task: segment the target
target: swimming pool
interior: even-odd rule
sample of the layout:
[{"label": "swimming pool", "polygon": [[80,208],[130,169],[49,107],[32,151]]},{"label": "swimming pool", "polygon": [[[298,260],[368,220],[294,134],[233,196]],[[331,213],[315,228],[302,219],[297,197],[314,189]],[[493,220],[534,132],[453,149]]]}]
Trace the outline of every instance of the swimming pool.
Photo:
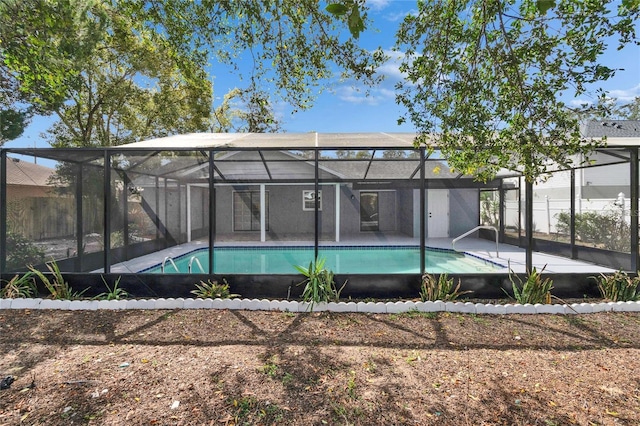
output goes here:
[{"label": "swimming pool", "polygon": [[[326,259],[325,267],[338,274],[416,274],[420,272],[420,249],[416,247],[320,247],[318,256]],[[277,247],[259,248],[221,247],[214,250],[214,274],[298,274],[293,265],[308,266],[314,255],[313,247]],[[428,248],[425,255],[425,268],[428,273],[489,273],[504,270],[502,266],[454,251]],[[208,272],[209,264],[209,249],[199,249],[176,258],[164,261],[164,273],[197,273]],[[162,264],[140,271],[142,273],[162,273]]]}]

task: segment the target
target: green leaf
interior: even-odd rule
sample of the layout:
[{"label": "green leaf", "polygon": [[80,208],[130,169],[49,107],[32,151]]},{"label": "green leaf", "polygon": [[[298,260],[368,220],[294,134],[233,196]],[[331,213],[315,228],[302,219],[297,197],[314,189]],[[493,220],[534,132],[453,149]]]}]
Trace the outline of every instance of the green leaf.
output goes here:
[{"label": "green leaf", "polygon": [[360,12],[357,6],[358,5],[354,5],[350,14],[348,22],[349,29],[351,33],[354,38],[358,38],[360,33],[364,30],[364,23],[361,17]]},{"label": "green leaf", "polygon": [[544,15],[550,9],[554,7],[555,7],[555,0],[537,0],[536,5],[537,8],[540,13]]},{"label": "green leaf", "polygon": [[348,9],[345,5],[337,3],[333,3],[326,6],[326,11],[334,15],[339,16],[345,15],[348,11]]}]

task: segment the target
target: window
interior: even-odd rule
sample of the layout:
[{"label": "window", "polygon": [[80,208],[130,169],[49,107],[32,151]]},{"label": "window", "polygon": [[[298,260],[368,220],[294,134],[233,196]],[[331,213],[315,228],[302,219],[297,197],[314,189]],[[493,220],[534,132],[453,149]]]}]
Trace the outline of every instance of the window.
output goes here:
[{"label": "window", "polygon": [[[309,190],[303,190],[302,195],[303,193],[303,211],[311,211],[315,210],[316,196],[315,191]],[[317,201],[318,203],[318,210],[322,211],[322,191],[318,191]]]},{"label": "window", "polygon": [[379,215],[378,196],[378,192],[360,192],[360,231],[379,231]]},{"label": "window", "polygon": [[[233,193],[233,227],[234,231],[260,231],[260,191],[239,191]],[[269,201],[268,192],[265,193],[265,230],[269,231],[269,218],[268,214],[269,210]]]}]

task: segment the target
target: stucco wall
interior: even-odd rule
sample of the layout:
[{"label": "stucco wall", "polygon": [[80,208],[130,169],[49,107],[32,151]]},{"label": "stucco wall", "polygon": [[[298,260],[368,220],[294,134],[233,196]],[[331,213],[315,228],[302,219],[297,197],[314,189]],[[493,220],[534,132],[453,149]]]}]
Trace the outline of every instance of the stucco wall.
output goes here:
[{"label": "stucco wall", "polygon": [[449,235],[454,238],[465,232],[479,225],[479,191],[476,189],[456,189],[450,191],[449,201],[450,207],[450,230]]},{"label": "stucco wall", "polygon": [[[410,189],[386,190],[377,191],[373,189],[364,191],[354,190],[347,185],[340,185],[340,236],[360,235],[360,192],[378,192],[379,232],[400,232],[407,235],[412,235],[414,230],[414,191]],[[303,211],[302,194],[304,190],[314,190],[313,185],[266,185],[269,201],[269,236],[273,238],[295,234],[305,234],[312,235],[314,231],[314,210]],[[450,236],[456,236],[476,226],[479,222],[478,189],[455,189],[450,191]],[[238,185],[236,186],[219,186],[215,188],[216,224],[216,234],[223,235],[233,234],[233,191],[260,191],[259,185]],[[331,239],[335,237],[335,185],[321,185],[322,195],[322,209],[319,213],[321,234],[323,239]],[[186,230],[185,194],[180,199],[176,191],[168,191],[167,196],[168,213],[165,224],[176,237],[179,229],[183,234]],[[208,223],[208,194],[204,188],[192,188],[191,201],[192,208],[191,212],[192,230],[207,229]],[[259,231],[242,231],[235,234],[252,235],[259,236]],[[164,196],[161,195],[160,210],[164,219]],[[178,212],[179,202],[184,207]],[[153,207],[154,200],[148,200]]]},{"label": "stucco wall", "polygon": [[406,189],[401,189],[397,191],[397,202],[398,208],[397,215],[398,231],[407,235],[412,236],[414,231],[413,223],[414,219],[413,208],[414,204],[413,199],[413,189],[408,188]]}]

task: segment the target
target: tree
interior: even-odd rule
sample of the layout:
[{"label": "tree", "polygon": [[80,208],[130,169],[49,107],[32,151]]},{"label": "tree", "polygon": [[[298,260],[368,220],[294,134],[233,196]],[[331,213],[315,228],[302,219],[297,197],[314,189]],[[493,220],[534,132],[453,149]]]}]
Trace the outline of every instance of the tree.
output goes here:
[{"label": "tree", "polygon": [[590,154],[595,142],[581,138],[578,121],[560,98],[560,94],[582,95],[591,86],[612,77],[616,71],[598,62],[608,43],[614,38],[620,48],[628,43],[637,43],[634,30],[640,11],[640,1],[623,0],[615,11],[610,11],[613,1],[594,2],[578,0],[472,0],[462,1],[430,0],[418,2],[418,13],[406,16],[398,31],[396,49],[405,52],[401,70],[408,77],[398,85],[397,101],[406,107],[408,113],[400,121],[409,119],[421,133],[417,142],[440,148],[453,168],[483,180],[493,177],[500,168],[519,169],[530,183],[548,171],[551,164],[569,166],[573,154]]},{"label": "tree", "polygon": [[243,132],[266,133],[274,133],[280,130],[281,124],[274,112],[267,94],[263,91],[252,88],[243,90],[235,88],[227,93],[224,97],[221,105],[213,109],[209,130],[213,132]]},{"label": "tree", "polygon": [[631,101],[627,103],[621,103],[615,98],[603,96],[596,103],[583,105],[581,109],[574,108],[570,110],[580,122],[584,122],[592,120],[640,120],[640,97],[636,97]]},{"label": "tree", "polygon": [[[359,6],[363,1],[347,0],[351,12],[347,15],[322,10],[316,0],[280,1],[265,1],[243,0],[221,2],[216,0],[191,1],[157,0],[151,1],[121,0],[116,2],[119,8],[146,27],[167,34],[168,40],[179,50],[190,51],[206,57],[214,64],[231,64],[239,75],[248,81],[247,89],[262,89],[271,84],[283,99],[296,110],[310,108],[316,93],[322,90],[321,81],[334,76],[336,66],[344,75],[373,85],[380,81],[375,69],[385,60],[385,55],[380,52],[372,53],[359,47],[353,39],[343,36],[341,30],[343,21],[356,24],[363,29],[368,21],[366,11],[360,12]],[[243,71],[238,65],[243,61]]]},{"label": "tree", "polygon": [[618,107],[616,112],[620,118],[627,120],[640,120],[640,97],[635,97],[633,101],[622,105]]},{"label": "tree", "polygon": [[21,136],[28,123],[31,116],[31,110],[20,105],[20,93],[17,89],[18,85],[17,81],[13,78],[0,59],[0,146],[6,142],[17,138]]},{"label": "tree", "polygon": [[[174,133],[205,129],[211,101],[211,84],[202,64],[174,50],[161,34],[149,31],[126,15],[104,3],[79,0],[53,2],[30,0],[27,8],[24,3],[4,2],[0,16],[4,23],[2,33],[2,51],[4,62],[20,85],[25,100],[42,113],[55,113],[59,118],[50,131],[51,145],[55,147],[94,146],[112,146],[150,137],[163,136]],[[17,20],[15,25],[5,25],[10,17]]]},{"label": "tree", "polygon": [[17,138],[22,135],[27,123],[28,119],[27,113],[22,111],[18,111],[14,109],[0,109],[0,146],[4,144],[7,141]]},{"label": "tree", "polygon": [[347,18],[321,10],[316,0],[304,0],[296,2],[215,1],[135,0],[61,0],[53,2],[45,0],[0,0],[0,62],[19,84],[17,90],[37,114],[57,114],[61,119],[52,130],[52,140],[55,146],[79,146],[114,145],[142,138],[207,128],[212,105],[206,94],[211,90],[204,68],[210,64],[232,65],[248,83],[240,96],[245,107],[246,128],[255,131],[274,131],[280,127],[271,110],[270,86],[295,110],[309,108],[317,92],[322,89],[318,82],[334,75],[336,65],[349,76],[373,84],[378,81],[375,70],[384,58],[381,53],[372,54],[341,35],[339,23],[345,19],[364,28],[366,13],[361,14],[355,5]]}]

